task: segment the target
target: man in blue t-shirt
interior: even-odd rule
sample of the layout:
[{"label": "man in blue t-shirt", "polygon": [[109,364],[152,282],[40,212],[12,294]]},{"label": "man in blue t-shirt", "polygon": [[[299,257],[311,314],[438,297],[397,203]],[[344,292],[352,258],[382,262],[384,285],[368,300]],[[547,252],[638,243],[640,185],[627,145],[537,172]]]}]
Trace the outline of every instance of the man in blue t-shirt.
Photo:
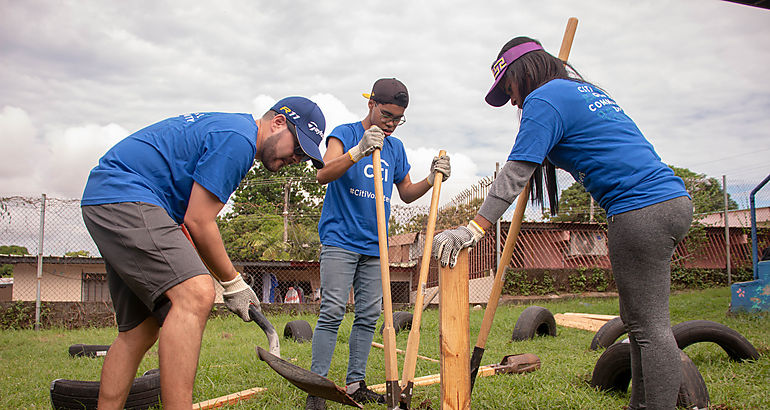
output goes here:
[{"label": "man in blue t-shirt", "polygon": [[[338,126],[329,135],[324,159],[326,166],[317,173],[317,181],[328,185],[319,226],[319,234],[322,245],[320,257],[321,291],[321,310],[313,337],[311,370],[325,377],[328,373],[337,338],[337,331],[344,315],[351,285],[354,291],[355,317],[349,339],[350,352],[346,379],[347,391],[356,401],[384,403],[384,397],[368,389],[364,381],[367,361],[376,324],[381,311],[382,289],[379,261],[378,233],[375,209],[374,178],[371,153],[377,148],[381,148],[382,181],[385,204],[385,221],[389,219],[392,192],[395,185],[402,200],[409,203],[423,196],[432,186],[434,172],[439,171],[448,179],[451,170],[448,156],[434,157],[428,177],[413,184],[409,174],[410,168],[402,141],[391,135],[405,120],[404,113],[409,101],[407,89],[398,79],[389,78],[376,81],[370,94],[363,94],[368,100],[368,113],[362,121]],[[309,395],[305,406],[310,409],[325,408],[324,399]]]},{"label": "man in blue t-shirt", "polygon": [[[319,149],[325,128],[324,115],[316,104],[304,97],[288,97],[279,101],[258,120],[247,114],[217,113],[193,113],[167,119],[136,132],[112,147],[90,173],[82,199],[82,211],[85,223],[104,260],[119,333],[108,351],[102,369],[99,399],[99,408],[123,408],[139,364],[147,350],[159,339],[162,403],[169,408],[190,408],[203,331],[216,295],[209,271],[221,285],[226,306],[245,321],[250,321],[249,305],[260,306],[260,300],[236,270],[226,252],[216,222],[217,215],[257,159],[269,170],[275,171],[284,166],[309,160],[319,169],[324,165]],[[194,246],[181,229],[182,222],[186,226]]]}]

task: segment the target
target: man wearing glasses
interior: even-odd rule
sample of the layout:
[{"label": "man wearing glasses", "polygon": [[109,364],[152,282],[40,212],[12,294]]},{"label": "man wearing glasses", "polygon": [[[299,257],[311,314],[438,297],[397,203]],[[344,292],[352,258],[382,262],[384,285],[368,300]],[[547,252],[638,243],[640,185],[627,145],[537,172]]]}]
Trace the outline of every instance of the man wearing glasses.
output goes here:
[{"label": "man wearing glasses", "polygon": [[[204,328],[215,299],[215,289],[209,270],[222,287],[225,305],[245,321],[251,321],[248,312],[250,304],[260,307],[260,300],[236,270],[226,253],[215,218],[257,159],[270,171],[302,161],[311,160],[317,169],[324,165],[319,149],[325,128],[324,115],[316,104],[304,97],[288,97],[279,101],[258,120],[247,114],[219,113],[193,113],[167,119],[138,131],[119,142],[104,155],[90,173],[81,202],[84,221],[104,260],[119,333],[107,353],[102,369],[99,396],[99,409],[122,409],[141,361],[146,351],[158,340],[162,402],[166,408],[191,408],[193,387]],[[185,224],[195,245],[195,249],[179,227]]]},{"label": "man wearing glasses", "polygon": [[[320,258],[321,290],[321,304],[320,315],[313,335],[311,371],[325,377],[328,373],[337,339],[337,332],[344,315],[351,285],[354,292],[355,316],[349,338],[349,358],[346,378],[347,392],[359,403],[371,402],[385,403],[384,397],[368,389],[364,380],[367,361],[376,324],[381,312],[382,288],[380,270],[372,159],[371,154],[375,148],[381,148],[381,160],[386,222],[390,213],[390,199],[395,185],[403,202],[409,203],[421,197],[432,187],[434,171],[440,171],[448,179],[451,169],[448,155],[434,158],[427,178],[413,184],[409,174],[410,169],[403,143],[392,134],[398,126],[406,122],[404,113],[409,101],[407,89],[398,79],[388,78],[375,81],[371,94],[363,94],[368,100],[368,113],[362,121],[338,126],[329,135],[324,156],[325,167],[317,172],[318,183],[328,184],[319,225],[319,235],[322,244]],[[306,409],[325,409],[325,399],[310,395],[306,402]]]}]

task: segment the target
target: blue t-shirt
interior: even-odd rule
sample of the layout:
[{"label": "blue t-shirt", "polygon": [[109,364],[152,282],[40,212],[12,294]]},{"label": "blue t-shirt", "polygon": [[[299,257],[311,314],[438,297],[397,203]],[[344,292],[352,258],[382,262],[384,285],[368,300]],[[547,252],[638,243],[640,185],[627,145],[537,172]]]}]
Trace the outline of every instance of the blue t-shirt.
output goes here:
[{"label": "blue t-shirt", "polygon": [[[319,235],[322,244],[334,246],[369,256],[379,256],[379,246],[375,202],[372,155],[363,158],[353,165],[339,178],[328,184],[319,225]],[[390,201],[394,184],[400,183],[408,174],[410,169],[403,143],[392,135],[385,138],[381,154],[385,216],[386,224],[389,219],[391,206]],[[335,138],[342,142],[345,152],[359,143],[365,131],[361,122],[339,125],[328,135],[327,144],[330,138]]]},{"label": "blue t-shirt", "polygon": [[531,92],[524,101],[519,132],[508,159],[541,163],[546,157],[555,165],[569,172],[593,197],[606,211],[609,216],[641,208],[681,196],[689,196],[682,181],[660,158],[638,128],[617,103],[599,89],[587,83],[558,79],[551,81]]},{"label": "blue t-shirt", "polygon": [[225,203],[252,166],[256,153],[257,124],[250,114],[218,113],[193,113],[167,119],[147,127],[125,138],[109,150],[99,161],[98,165],[92,169],[83,194],[82,205],[93,205],[123,202],[146,202],[163,207],[177,223],[183,223],[194,180]]}]

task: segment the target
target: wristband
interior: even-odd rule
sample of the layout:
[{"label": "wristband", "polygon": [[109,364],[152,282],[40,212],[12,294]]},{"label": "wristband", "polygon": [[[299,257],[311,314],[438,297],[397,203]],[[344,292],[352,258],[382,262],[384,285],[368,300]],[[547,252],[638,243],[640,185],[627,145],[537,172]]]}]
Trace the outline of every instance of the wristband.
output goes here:
[{"label": "wristband", "polygon": [[477,223],[473,220],[471,220],[468,225],[468,229],[472,231],[472,232],[476,238],[480,238],[484,236],[485,234],[485,230]]}]

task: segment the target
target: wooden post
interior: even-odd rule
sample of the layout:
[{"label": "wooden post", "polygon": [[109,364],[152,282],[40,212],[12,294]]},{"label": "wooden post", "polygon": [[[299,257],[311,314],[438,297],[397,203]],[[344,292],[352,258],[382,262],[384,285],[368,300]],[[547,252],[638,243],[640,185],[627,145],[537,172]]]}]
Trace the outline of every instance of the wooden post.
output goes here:
[{"label": "wooden post", "polygon": [[439,267],[439,283],[440,299],[439,303],[440,337],[441,354],[440,358],[441,404],[441,409],[470,409],[470,369],[468,364],[470,359],[469,312],[469,251],[465,249],[459,253],[456,265],[452,268],[446,267]]}]

